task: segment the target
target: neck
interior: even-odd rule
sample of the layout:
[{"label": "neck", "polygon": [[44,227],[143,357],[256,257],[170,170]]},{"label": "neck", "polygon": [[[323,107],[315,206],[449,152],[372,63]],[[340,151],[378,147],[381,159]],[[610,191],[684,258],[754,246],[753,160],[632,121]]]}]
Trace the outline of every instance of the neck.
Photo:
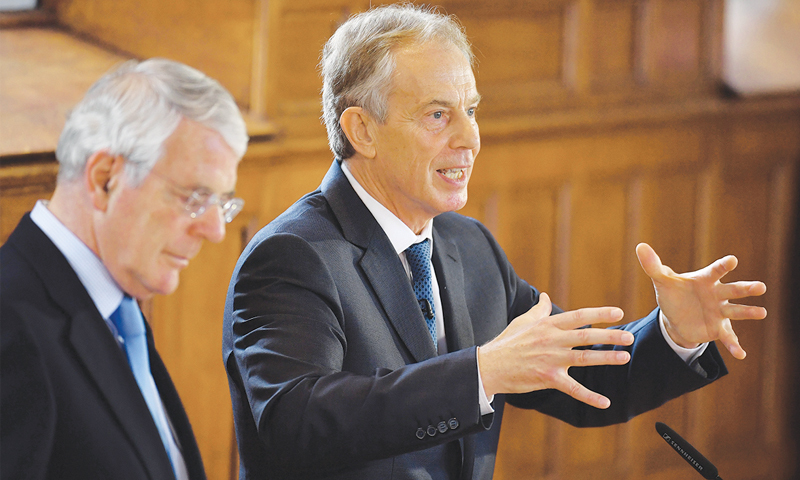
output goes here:
[{"label": "neck", "polygon": [[371,174],[369,159],[365,159],[357,154],[346,161],[348,169],[354,178],[358,183],[370,196],[387,209],[399,219],[416,234],[419,235],[432,217],[424,215],[415,215],[407,209],[402,208],[402,204],[387,193],[387,189]]},{"label": "neck", "polygon": [[93,209],[90,201],[82,191],[79,180],[74,182],[59,182],[56,186],[54,193],[47,205],[48,210],[96,254],[98,254],[97,247],[91,221],[91,213]]}]

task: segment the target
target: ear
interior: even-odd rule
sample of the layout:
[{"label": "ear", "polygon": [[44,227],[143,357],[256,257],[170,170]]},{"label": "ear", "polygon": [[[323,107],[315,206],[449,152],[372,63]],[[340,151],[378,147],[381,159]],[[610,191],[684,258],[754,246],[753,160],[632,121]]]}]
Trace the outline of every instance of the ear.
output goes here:
[{"label": "ear", "polygon": [[99,210],[106,211],[111,194],[120,184],[122,180],[124,161],[122,157],[112,155],[105,151],[99,151],[91,155],[87,161],[84,174],[87,191],[94,207]]},{"label": "ear", "polygon": [[370,115],[361,107],[353,106],[348,108],[341,114],[340,123],[343,131],[353,147],[358,153],[367,158],[374,158],[376,154],[376,149],[372,135],[370,133],[370,125],[375,122]]}]

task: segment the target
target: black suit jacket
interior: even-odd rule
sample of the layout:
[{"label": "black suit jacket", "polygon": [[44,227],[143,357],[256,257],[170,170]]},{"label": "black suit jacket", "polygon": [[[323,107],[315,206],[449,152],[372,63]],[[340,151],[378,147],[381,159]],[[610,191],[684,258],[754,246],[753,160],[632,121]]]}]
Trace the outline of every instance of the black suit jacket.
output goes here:
[{"label": "black suit jacket", "polygon": [[[0,334],[2,343],[0,355],[0,423],[0,469],[2,479],[172,479],[174,475],[161,439],[124,354],[75,273],[59,250],[26,214],[0,251]],[[156,350],[149,327],[147,332],[152,374],[174,428],[192,479],[204,479],[205,475],[199,451],[188,420],[174,386]]]},{"label": "black suit jacket", "polygon": [[657,312],[624,328],[634,332],[637,341],[629,348],[633,360],[626,366],[571,369],[581,383],[612,398],[612,408],[599,411],[552,389],[523,395],[495,396],[495,414],[481,417],[478,405],[476,347],[497,336],[511,320],[536,304],[540,293],[518,277],[492,236],[479,222],[450,212],[434,219],[432,260],[440,286],[449,354],[437,356],[408,278],[388,239],[334,162],[319,190],[310,193],[259,232],[245,249],[234,271],[227,298],[224,324],[223,357],[228,373],[240,453],[240,479],[338,478],[343,479],[487,479],[492,477],[504,400],[525,408],[534,408],[578,426],[595,426],[624,421],[681,394],[700,387],[726,372],[719,353],[712,344],[694,368],[686,365],[667,345],[658,329]]}]

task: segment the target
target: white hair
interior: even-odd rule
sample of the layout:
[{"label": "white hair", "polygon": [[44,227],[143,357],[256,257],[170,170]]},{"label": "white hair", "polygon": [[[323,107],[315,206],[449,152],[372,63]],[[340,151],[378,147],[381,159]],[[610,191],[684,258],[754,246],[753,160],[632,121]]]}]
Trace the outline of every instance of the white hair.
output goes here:
[{"label": "white hair", "polygon": [[56,155],[60,165],[58,180],[74,180],[84,172],[87,159],[95,152],[106,151],[110,154],[123,156],[126,160],[126,173],[134,185],[140,183],[163,154],[163,145],[184,117],[218,132],[240,159],[247,149],[248,137],[242,116],[232,96],[217,81],[186,65],[166,59],[154,58],[142,62],[131,60],[106,74],[93,84],[84,97],[69,114],[57,146]]}]

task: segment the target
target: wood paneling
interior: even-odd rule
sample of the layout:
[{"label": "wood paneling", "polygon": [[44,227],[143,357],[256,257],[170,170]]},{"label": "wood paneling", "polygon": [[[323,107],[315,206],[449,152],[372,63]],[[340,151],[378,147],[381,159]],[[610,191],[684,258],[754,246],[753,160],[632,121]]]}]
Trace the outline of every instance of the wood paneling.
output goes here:
[{"label": "wood paneling", "polygon": [[13,28],[0,30],[0,119],[0,156],[54,151],[59,136],[68,112],[82,97],[91,84],[109,69],[127,58],[81,41],[59,30],[46,28]]},{"label": "wood paneling", "polygon": [[57,168],[54,162],[54,157],[50,156],[43,162],[27,162],[23,164],[0,165],[0,242],[4,242],[11,233],[23,215],[31,210],[38,199],[48,199],[54,188]]},{"label": "wood paneling", "polygon": [[[800,97],[739,101],[718,99],[714,91],[719,72],[722,0],[445,0],[441,7],[464,22],[478,57],[477,83],[483,97],[479,118],[483,144],[470,187],[470,199],[462,213],[480,219],[496,235],[518,272],[566,308],[614,304],[624,308],[627,320],[642,316],[655,306],[652,286],[633,253],[637,242],[650,242],[666,264],[681,272],[698,268],[725,254],[736,253],[741,267],[729,277],[767,280],[770,292],[758,302],[770,310],[767,321],[738,323],[736,328],[749,357],[740,363],[724,353],[732,374],[714,385],[675,400],[624,425],[582,431],[535,413],[507,407],[495,477],[499,479],[673,479],[696,475],[655,435],[653,422],[664,421],[680,432],[717,464],[725,479],[791,479],[794,472],[789,426],[790,392],[784,387],[797,364],[784,333],[793,317],[784,308],[790,294],[785,283],[800,150]],[[178,291],[145,306],[160,350],[183,398],[197,436],[210,479],[236,478],[236,452],[227,383],[220,355],[222,314],[225,292],[239,252],[253,233],[318,184],[331,162],[320,117],[318,62],[323,43],[346,16],[369,7],[367,0],[237,0],[233,2],[47,0],[42,3],[68,28],[135,56],[162,55],[189,63],[218,79],[232,91],[251,119],[268,119],[281,130],[271,141],[272,124],[249,122],[254,139],[240,167],[237,191],[247,202],[222,243],[207,246],[183,273]],[[21,214],[53,189],[56,168],[51,158],[33,163],[0,161],[0,237],[5,238]],[[34,68],[66,72],[38,76],[46,85],[28,83],[13,76],[0,98],[34,99],[42,92],[58,93],[64,83],[47,80],[79,73],[87,85],[73,85],[71,96],[84,89],[121,55],[95,52],[101,61],[87,64],[82,56],[96,47],[87,50],[55,49]],[[80,95],[50,106],[54,96],[42,95],[39,112],[60,117],[55,122],[23,107],[4,117],[0,145],[18,141],[8,128],[28,122],[20,137],[46,126],[51,138],[60,129],[63,113]],[[3,43],[13,30],[1,30],[2,62],[8,45],[23,45],[40,35],[51,35],[54,46],[76,41],[54,30],[26,34],[17,41]],[[0,156],[38,149],[12,146]],[[72,71],[51,62],[74,60]]]},{"label": "wood paneling", "polygon": [[[651,241],[665,263],[680,271],[698,268],[725,254],[736,253],[741,265],[725,279],[771,279],[779,289],[750,303],[769,306],[771,316],[764,322],[737,322],[736,330],[749,358],[739,362],[723,352],[732,374],[715,385],[676,400],[625,425],[582,431],[550,420],[531,437],[520,434],[521,426],[535,425],[536,413],[507,408],[495,478],[670,478],[688,467],[675,455],[673,459],[652,430],[657,420],[671,424],[716,462],[725,478],[787,478],[787,461],[792,451],[781,419],[788,415],[786,391],[779,393],[776,385],[789,381],[779,353],[786,351],[788,341],[777,332],[788,329],[790,319],[779,307],[785,299],[780,289],[788,274],[785,264],[770,259],[776,243],[781,246],[790,233],[785,211],[793,205],[786,183],[792,181],[800,153],[793,140],[782,141],[790,131],[800,133],[800,114],[723,116],[689,121],[672,121],[668,129],[653,125],[598,134],[598,140],[608,148],[587,148],[592,157],[581,158],[582,142],[593,142],[591,134],[521,142],[515,148],[515,157],[492,158],[492,169],[507,170],[511,163],[521,171],[556,171],[563,161],[557,154],[542,154],[541,144],[550,141],[562,143],[561,151],[572,152],[571,172],[567,180],[556,174],[550,182],[540,180],[536,188],[550,192],[571,181],[569,211],[560,213],[569,218],[568,308],[612,304],[631,309],[626,318],[641,316],[655,306],[651,285],[634,261],[633,245],[639,241]],[[513,443],[523,440],[530,445],[539,439],[546,454],[565,460],[544,473],[541,466],[531,467],[532,457]],[[659,146],[650,150],[635,148],[640,154],[635,162],[626,162],[626,151],[642,137]],[[520,239],[505,237],[500,242],[511,252],[524,248]],[[497,187],[521,190],[527,179],[514,176],[510,186]],[[502,220],[515,217],[501,214],[499,232],[513,229]],[[538,284],[535,270],[529,280]],[[542,432],[558,432],[545,438]],[[516,210],[526,211],[520,201]],[[477,174],[472,183],[482,183]],[[761,148],[751,142],[765,142]]]},{"label": "wood paneling", "polygon": [[253,35],[255,17],[254,0],[238,0],[218,1],[214,0],[172,1],[150,0],[124,1],[94,0],[42,0],[43,6],[54,10],[60,25],[138,58],[165,57],[191,65],[218,80],[229,90],[241,105],[248,107],[250,93]]}]

